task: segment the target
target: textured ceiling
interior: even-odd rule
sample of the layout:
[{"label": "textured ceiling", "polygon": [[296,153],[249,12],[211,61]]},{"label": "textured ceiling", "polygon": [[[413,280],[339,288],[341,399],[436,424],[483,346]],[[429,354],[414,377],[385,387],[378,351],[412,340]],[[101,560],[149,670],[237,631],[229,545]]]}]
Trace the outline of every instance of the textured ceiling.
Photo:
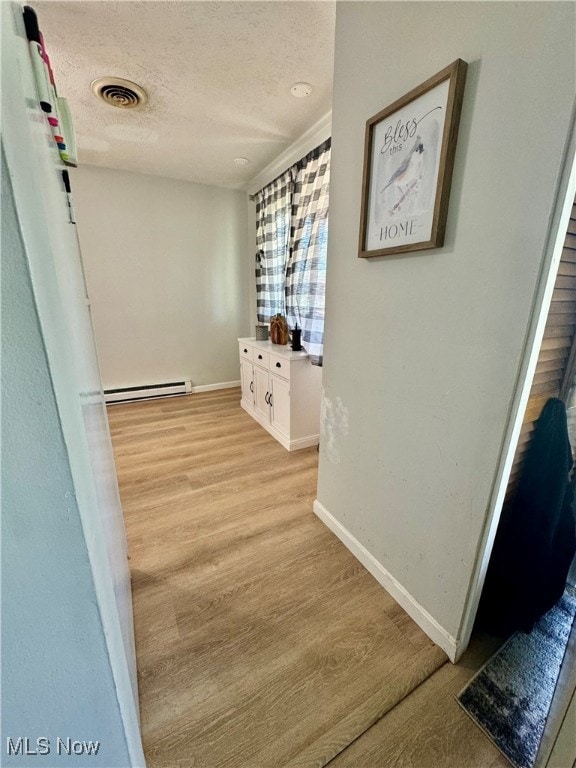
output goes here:
[{"label": "textured ceiling", "polygon": [[[331,108],[335,3],[330,1],[212,2],[182,0],[109,2],[38,0],[31,3],[37,12],[55,74],[59,94],[68,98],[76,128],[80,163],[160,175],[219,186],[242,187]],[[90,91],[91,80],[105,76],[120,77],[135,81],[147,91],[150,102],[137,110],[121,110],[99,101]],[[312,83],[314,93],[305,99],[293,98],[289,87],[298,80]],[[247,166],[234,166],[233,159],[239,155],[251,159]]]}]

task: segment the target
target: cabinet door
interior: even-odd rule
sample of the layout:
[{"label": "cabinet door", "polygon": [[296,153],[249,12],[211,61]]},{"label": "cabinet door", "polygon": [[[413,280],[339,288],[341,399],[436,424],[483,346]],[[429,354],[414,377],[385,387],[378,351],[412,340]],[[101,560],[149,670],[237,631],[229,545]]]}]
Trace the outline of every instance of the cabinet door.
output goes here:
[{"label": "cabinet door", "polygon": [[285,434],[288,438],[290,435],[290,386],[289,382],[281,378],[274,376],[270,376],[271,392],[271,422],[274,427]]},{"label": "cabinet door", "polygon": [[242,399],[247,406],[254,407],[254,382],[253,367],[251,362],[242,358],[240,371],[241,375],[241,381]]},{"label": "cabinet door", "polygon": [[269,376],[268,371],[255,365],[254,367],[255,404],[255,411],[266,421],[270,421],[270,411],[269,398],[270,394],[269,385]]}]

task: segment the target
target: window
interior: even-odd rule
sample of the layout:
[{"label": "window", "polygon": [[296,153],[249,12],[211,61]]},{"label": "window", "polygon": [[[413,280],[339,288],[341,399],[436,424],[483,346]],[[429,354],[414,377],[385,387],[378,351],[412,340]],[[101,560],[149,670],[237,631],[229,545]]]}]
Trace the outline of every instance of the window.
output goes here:
[{"label": "window", "polygon": [[257,314],[259,322],[268,322],[273,315],[279,312],[286,315],[290,328],[297,326],[302,329],[302,344],[314,364],[322,366],[326,275],[330,162],[330,138],[257,194],[257,251],[256,260]]}]

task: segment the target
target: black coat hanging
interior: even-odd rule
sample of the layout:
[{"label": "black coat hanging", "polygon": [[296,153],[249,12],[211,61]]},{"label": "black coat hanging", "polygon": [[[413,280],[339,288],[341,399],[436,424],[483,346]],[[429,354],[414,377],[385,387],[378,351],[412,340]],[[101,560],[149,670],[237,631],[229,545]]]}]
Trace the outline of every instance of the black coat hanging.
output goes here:
[{"label": "black coat hanging", "polygon": [[553,397],[545,405],[537,422],[523,465],[518,486],[512,500],[503,511],[490,562],[478,614],[478,624],[489,631],[505,635],[519,629],[529,632],[535,622],[555,604],[563,594],[570,565],[576,551],[576,533],[573,506],[574,493],[569,476],[573,463],[572,452],[568,436],[566,410],[563,401]]}]

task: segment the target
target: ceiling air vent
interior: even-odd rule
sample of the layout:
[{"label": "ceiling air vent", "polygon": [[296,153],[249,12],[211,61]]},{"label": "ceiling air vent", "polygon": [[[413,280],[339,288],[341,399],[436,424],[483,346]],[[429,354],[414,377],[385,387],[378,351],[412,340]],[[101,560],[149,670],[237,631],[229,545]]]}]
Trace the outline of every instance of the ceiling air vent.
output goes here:
[{"label": "ceiling air vent", "polygon": [[146,92],[140,86],[133,82],[121,78],[109,77],[95,79],[91,84],[92,90],[96,96],[103,100],[109,105],[124,109],[131,109],[144,105],[148,99]]}]

